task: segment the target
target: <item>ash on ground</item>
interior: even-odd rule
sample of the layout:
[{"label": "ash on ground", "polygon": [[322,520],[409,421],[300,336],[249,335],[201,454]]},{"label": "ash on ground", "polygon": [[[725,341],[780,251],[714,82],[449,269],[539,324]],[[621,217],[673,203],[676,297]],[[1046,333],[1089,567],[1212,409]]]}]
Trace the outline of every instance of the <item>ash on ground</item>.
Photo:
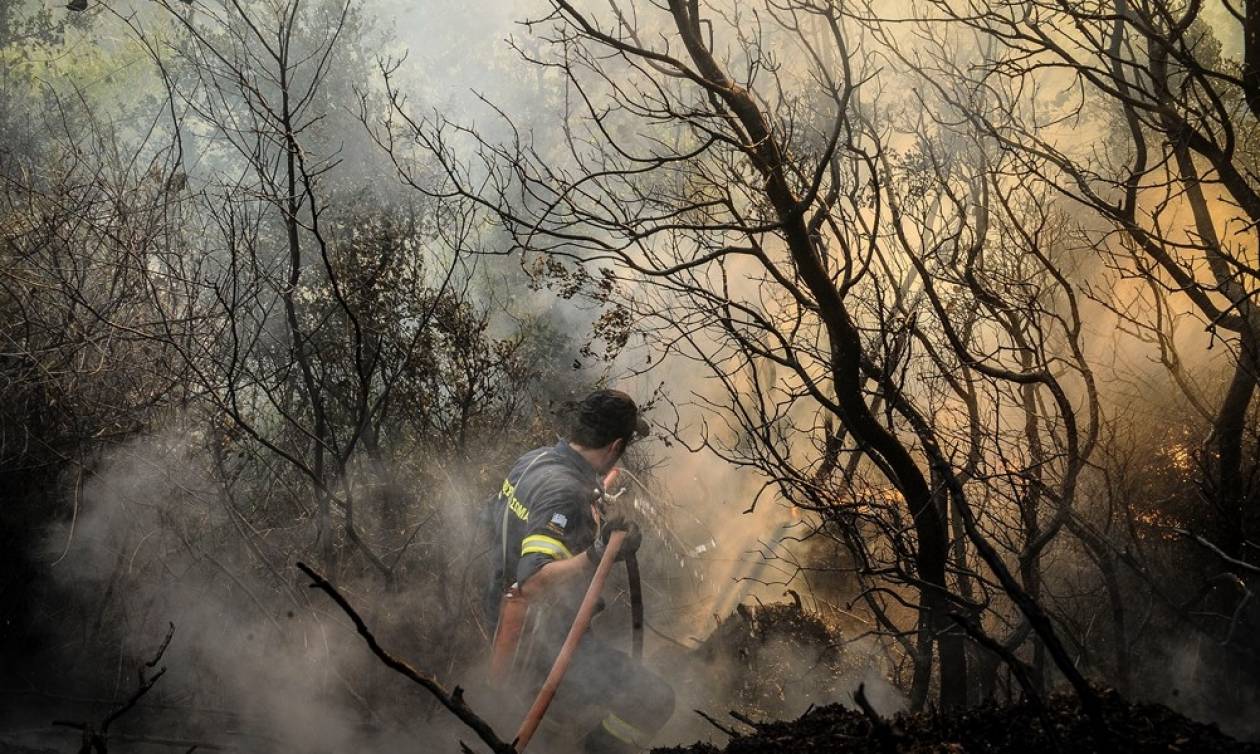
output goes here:
[{"label": "ash on ground", "polygon": [[[1260,753],[1260,744],[1239,742],[1212,725],[1196,722],[1162,705],[1129,702],[1113,690],[1101,690],[1103,709],[1101,726],[1086,718],[1073,694],[1055,693],[1046,700],[1044,713],[1031,703],[986,704],[953,714],[903,712],[904,702],[872,663],[871,655],[846,644],[839,630],[792,602],[753,606],[742,605],[691,652],[670,648],[655,659],[688,669],[678,689],[680,704],[675,717],[690,717],[709,729],[695,737],[710,739],[689,746],[657,748],[653,754],[749,754],[831,752],[866,754],[990,753],[1018,751],[1022,754],[1198,752]],[[859,683],[874,709],[875,719],[860,710],[853,698]],[[693,709],[709,714],[714,723],[702,721]],[[734,734],[728,738],[717,725]]]},{"label": "ash on ground", "polygon": [[741,604],[692,650],[673,645],[657,652],[651,661],[674,685],[679,700],[674,719],[658,740],[722,742],[726,737],[692,711],[724,716],[729,709],[754,719],[794,719],[811,707],[833,703],[853,706],[853,694],[861,683],[876,709],[888,715],[904,708],[904,700],[879,669],[875,653],[864,643],[847,642],[841,630],[794,601],[761,605]]},{"label": "ash on ground", "polygon": [[1022,754],[1047,754],[1108,752],[1148,754],[1178,752],[1248,754],[1260,753],[1260,744],[1240,742],[1228,737],[1214,725],[1197,723],[1161,705],[1129,703],[1111,690],[1103,693],[1103,725],[1096,725],[1083,714],[1073,696],[1066,694],[1054,694],[1046,701],[1052,732],[1048,732],[1037,710],[1031,704],[985,705],[952,715],[932,713],[900,714],[878,725],[861,712],[834,704],[812,710],[795,720],[758,723],[730,741],[723,749],[706,743],[685,747],[656,749],[653,754],[747,754],[832,752],[858,754],[944,754],[1018,752]]}]

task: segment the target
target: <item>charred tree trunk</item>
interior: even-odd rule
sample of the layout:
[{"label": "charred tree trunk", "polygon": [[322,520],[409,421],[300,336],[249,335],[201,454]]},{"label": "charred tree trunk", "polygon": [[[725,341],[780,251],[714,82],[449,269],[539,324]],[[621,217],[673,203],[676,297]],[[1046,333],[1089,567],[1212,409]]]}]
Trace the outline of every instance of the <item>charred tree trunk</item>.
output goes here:
[{"label": "charred tree trunk", "polygon": [[[950,618],[948,600],[942,595],[941,603],[933,612],[937,641],[940,648],[940,705],[942,709],[955,709],[965,707],[968,702],[968,686],[967,639],[965,630],[958,622]],[[943,523],[949,520],[950,498],[949,489],[941,475],[951,472],[947,469],[938,471],[933,469],[933,487],[937,500],[937,515]],[[947,546],[949,534],[945,533]]]},{"label": "charred tree trunk", "polygon": [[1220,518],[1220,547],[1231,558],[1244,559],[1244,544],[1247,534],[1247,522],[1243,462],[1246,422],[1249,408],[1256,390],[1256,340],[1247,330],[1242,334],[1240,352],[1229,387],[1221,404],[1213,425],[1216,480],[1215,498]]},{"label": "charred tree trunk", "polygon": [[[1031,549],[1041,536],[1040,518],[1040,505],[1042,494],[1043,467],[1045,459],[1039,428],[1036,394],[1037,386],[1033,383],[1020,384],[1020,393],[1025,422],[1024,432],[1029,451],[1029,464],[1027,488],[1020,511],[1024,530],[1026,553],[1020,560],[1021,579],[1031,598],[1038,602],[1041,598],[1041,564],[1040,549]],[[1031,679],[1039,694],[1043,693],[1045,686],[1045,656],[1044,645],[1034,632],[1031,637],[1033,654]],[[1030,350],[1024,349],[1021,354],[1022,368],[1029,372],[1034,366],[1034,357]]]},{"label": "charred tree trunk", "polygon": [[1245,16],[1243,26],[1244,49],[1243,78],[1243,88],[1246,102],[1254,117],[1260,118],[1260,3],[1256,0],[1245,0]]},{"label": "charred tree trunk", "polygon": [[[857,441],[882,460],[913,517],[917,540],[916,571],[924,585],[920,590],[920,658],[930,655],[932,638],[948,627],[946,568],[947,543],[945,526],[925,476],[904,444],[883,426],[871,412],[862,391],[863,379],[860,370],[863,354],[860,334],[849,314],[844,298],[829,274],[812,241],[803,215],[807,203],[795,194],[789,182],[785,156],[755,97],[726,74],[706,45],[697,4],[683,0],[670,0],[669,7],[686,51],[704,79],[704,84],[730,115],[748,157],[765,181],[764,191],[781,224],[781,230],[798,275],[814,300],[828,337],[831,375],[836,403],[832,408]],[[962,642],[942,643],[941,671],[944,676],[966,666],[958,656]],[[942,677],[943,706],[952,707],[964,703],[955,696],[966,684],[953,677]],[[927,697],[929,673],[917,668],[911,699],[914,706],[921,707]]]}]

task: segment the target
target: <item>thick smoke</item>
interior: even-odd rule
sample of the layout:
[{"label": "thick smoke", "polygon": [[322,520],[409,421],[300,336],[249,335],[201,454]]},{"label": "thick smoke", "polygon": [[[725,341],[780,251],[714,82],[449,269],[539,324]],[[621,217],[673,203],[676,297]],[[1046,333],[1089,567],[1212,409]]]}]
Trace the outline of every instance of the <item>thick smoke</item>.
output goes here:
[{"label": "thick smoke", "polygon": [[[130,441],[103,454],[81,487],[75,519],[47,533],[44,550],[61,604],[73,617],[54,630],[58,656],[80,658],[71,683],[116,699],[134,691],[135,670],[151,657],[171,622],[175,635],[161,663],[168,670],[125,729],[149,737],[190,737],[249,750],[386,751],[408,742],[455,740],[470,737],[420,691],[385,669],[365,648],[342,614],[295,571],[291,562],[315,537],[314,525],[298,517],[292,527],[258,531],[215,476],[203,438],[186,420],[166,432]],[[783,600],[786,576],[766,568],[768,550],[782,545],[771,538],[788,513],[769,501],[755,514],[743,515],[757,483],[702,455],[672,452],[653,472],[639,476],[638,506],[650,528],[643,552],[649,625],[647,656],[680,689],[679,711],[658,742],[679,743],[722,737],[689,710],[700,707],[716,714],[740,707],[738,680],[747,675],[747,658],[724,656],[702,658],[673,644],[696,648],[740,605]],[[455,641],[443,647],[416,638],[436,636],[453,625],[466,632],[472,624],[438,597],[433,575],[413,571],[392,592],[367,573],[341,586],[386,645],[453,685],[480,663],[481,641]],[[841,677],[818,669],[818,647],[773,637],[758,649],[758,667],[776,667],[807,680],[783,687],[777,710],[798,715],[811,704],[847,701],[862,680],[878,706],[892,711],[902,705],[869,641],[844,647]],[[447,541],[466,554],[477,539],[475,521],[447,515],[442,529],[424,534],[423,548]],[[609,591],[617,596],[594,629],[613,642],[626,642],[629,623],[619,579]],[[52,703],[30,713],[50,718],[67,714]],[[67,736],[32,735],[31,743],[65,743]],[[468,490],[446,491],[449,505]],[[731,685],[694,682],[717,677]],[[162,713],[163,704],[186,712]],[[100,710],[74,710],[89,718]]]},{"label": "thick smoke", "polygon": [[[50,667],[71,664],[52,695],[22,708],[28,743],[66,748],[77,734],[36,727],[56,717],[99,720],[106,707],[67,701],[67,689],[81,688],[99,698],[124,699],[136,686],[136,669],[152,656],[171,623],[176,627],[161,682],[119,729],[137,735],[197,738],[252,751],[337,751],[454,750],[456,738],[473,738],[421,691],[390,672],[369,653],[344,616],[296,572],[293,561],[315,551],[316,530],[303,494],[282,496],[293,508],[286,524],[257,529],[256,502],[229,490],[196,420],[177,416],[156,432],[104,451],[81,480],[66,483],[75,516],[44,534],[39,544],[55,598],[39,621],[50,632],[45,645]],[[770,669],[794,682],[755,691],[761,710],[792,718],[813,704],[849,703],[859,682],[880,712],[901,710],[906,702],[889,679],[897,670],[887,644],[861,635],[873,627],[860,616],[844,617],[855,590],[838,578],[802,575],[796,563],[837,562],[841,555],[795,539],[812,524],[763,489],[763,480],[709,455],[666,445],[660,432],[642,451],[651,469],[639,469],[628,496],[649,530],[644,550],[649,662],[679,688],[678,710],[658,744],[724,738],[690,710],[697,708],[718,716],[747,702],[750,669]],[[386,586],[363,562],[353,562],[340,586],[386,645],[447,684],[474,683],[485,649],[484,629],[470,615],[481,594],[484,545],[476,507],[496,483],[493,468],[484,479],[446,458],[427,458],[391,472],[393,488],[405,490],[403,514],[368,500],[359,510],[360,526],[370,532],[415,525],[398,582]],[[481,0],[424,6],[382,4],[382,18],[399,18],[390,52],[415,51],[402,83],[459,121],[473,88],[511,112],[536,113],[527,103],[544,80],[522,80],[517,57],[500,43],[531,9]],[[586,372],[644,398],[660,385],[684,407],[677,421],[692,438],[701,418],[694,405],[720,397],[690,361],[666,361],[641,378],[626,377],[643,367],[641,350]],[[1146,693],[1203,715],[1217,680],[1200,643],[1173,642],[1145,669]],[[1091,308],[1091,355],[1140,388],[1158,373],[1144,344],[1120,336],[1116,321],[1101,307]],[[820,663],[825,643],[800,642],[766,631],[756,609],[794,599],[840,637],[834,656]],[[594,313],[574,302],[517,287],[511,315],[492,325],[511,332],[521,312],[547,318],[563,330],[588,331]],[[1066,589],[1092,571],[1081,552],[1065,547],[1049,549],[1050,587]],[[619,574],[595,630],[611,641],[628,644],[629,618]],[[1108,414],[1132,412],[1159,418],[1173,386],[1158,383],[1147,400],[1130,400],[1123,388],[1106,397]],[[1187,328],[1179,341],[1186,353],[1205,354],[1212,338]],[[738,643],[752,637],[749,653],[704,653],[717,640]],[[480,448],[485,457],[505,457],[522,448]],[[1220,366],[1204,358],[1197,364],[1213,380]],[[673,425],[666,408],[652,418]],[[459,47],[433,45],[439,36]]]}]

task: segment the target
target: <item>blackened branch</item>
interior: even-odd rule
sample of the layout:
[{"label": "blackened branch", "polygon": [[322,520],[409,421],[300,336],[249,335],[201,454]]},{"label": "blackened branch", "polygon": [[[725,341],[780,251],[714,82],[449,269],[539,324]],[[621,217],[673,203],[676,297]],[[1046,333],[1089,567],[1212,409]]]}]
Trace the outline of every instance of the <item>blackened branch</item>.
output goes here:
[{"label": "blackened branch", "polygon": [[357,612],[332,584],[305,563],[299,562],[295,566],[314,581],[310,586],[324,591],[350,618],[370,649],[386,666],[427,690],[444,706],[477,734],[479,738],[497,754],[516,754],[514,746],[501,740],[487,722],[473,711],[464,701],[462,689],[458,687],[448,692],[444,686],[432,677],[415,669],[405,661],[396,657],[383,648]]},{"label": "blackened branch", "polygon": [[854,694],[855,702],[871,724],[873,737],[879,742],[881,751],[887,754],[894,754],[899,749],[898,742],[898,734],[887,721],[882,718],[870,703],[866,696],[864,683],[860,683]]},{"label": "blackened branch", "polygon": [[138,669],[137,673],[138,679],[137,687],[130,697],[115,709],[97,726],[84,723],[56,720],[51,723],[55,726],[73,728],[83,733],[79,754],[107,754],[108,734],[110,725],[127,713],[153,688],[166,671],[166,666],[161,667],[151,676],[146,676],[146,668],[152,669],[160,662],[171,643],[175,628],[174,623],[169,623],[168,632],[153,658]]}]

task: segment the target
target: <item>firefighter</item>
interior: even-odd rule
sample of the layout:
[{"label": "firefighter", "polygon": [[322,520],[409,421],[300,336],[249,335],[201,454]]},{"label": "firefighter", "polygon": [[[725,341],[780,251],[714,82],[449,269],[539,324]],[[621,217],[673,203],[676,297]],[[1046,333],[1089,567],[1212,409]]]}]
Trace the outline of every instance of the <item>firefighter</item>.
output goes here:
[{"label": "firefighter", "polygon": [[[491,506],[496,532],[496,567],[486,606],[495,621],[502,595],[513,586],[526,600],[534,620],[532,661],[516,675],[523,695],[538,688],[567,634],[587,586],[613,531],[626,531],[617,559],[635,553],[642,539],[638,525],[621,516],[602,512],[602,478],[615,466],[630,442],[648,432],[633,400],[622,391],[600,389],[576,405],[569,437],[552,446],[529,451],[514,464]],[[584,752],[632,752],[646,748],[651,737],[665,724],[673,712],[674,695],[670,685],[639,662],[588,633],[583,636],[551,708],[561,712],[595,704],[606,714],[582,741]]]}]

